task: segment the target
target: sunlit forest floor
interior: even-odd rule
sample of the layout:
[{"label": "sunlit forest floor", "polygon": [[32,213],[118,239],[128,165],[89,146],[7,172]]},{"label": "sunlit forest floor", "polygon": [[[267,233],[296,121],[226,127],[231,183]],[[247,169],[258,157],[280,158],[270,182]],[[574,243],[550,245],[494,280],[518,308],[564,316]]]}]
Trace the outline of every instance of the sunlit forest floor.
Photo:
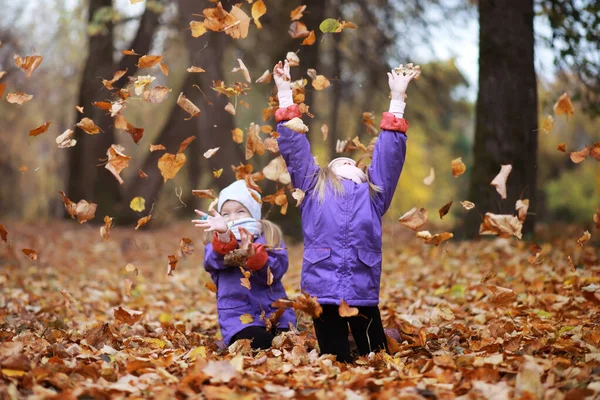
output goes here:
[{"label": "sunlit forest floor", "polygon": [[[578,228],[566,226],[540,227],[539,247],[516,239],[488,239],[468,243],[451,240],[437,247],[426,245],[398,223],[386,225],[380,307],[389,338],[390,354],[380,353],[360,358],[352,365],[336,363],[331,356],[319,356],[310,318],[299,310],[298,331],[277,337],[270,351],[251,351],[248,342],[240,341],[228,348],[219,339],[215,295],[206,285],[211,279],[202,267],[203,249],[200,232],[187,222],[154,229],[113,228],[108,242],[101,239],[98,226],[62,221],[29,224],[3,221],[8,233],[8,243],[0,242],[0,398],[9,398],[198,398],[200,393],[207,398],[416,399],[443,399],[459,397],[467,399],[592,399],[600,396],[600,252],[596,241],[577,246]],[[295,245],[289,247],[290,267],[284,281],[289,297],[298,297],[303,246]],[[176,254],[182,237],[193,239],[195,253],[180,258],[172,276],[167,276],[168,256]],[[38,257],[35,262],[22,253],[23,248],[36,250]]]}]

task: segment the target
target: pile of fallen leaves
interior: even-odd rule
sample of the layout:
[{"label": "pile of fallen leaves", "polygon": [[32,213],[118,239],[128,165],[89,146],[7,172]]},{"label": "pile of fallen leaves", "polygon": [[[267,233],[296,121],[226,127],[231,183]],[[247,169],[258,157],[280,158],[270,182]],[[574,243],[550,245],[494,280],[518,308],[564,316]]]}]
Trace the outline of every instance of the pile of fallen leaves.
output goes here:
[{"label": "pile of fallen leaves", "polygon": [[[589,242],[580,247],[575,240],[549,238],[543,245],[533,245],[514,238],[448,243],[429,247],[397,224],[385,225],[383,274],[380,306],[391,354],[379,353],[358,359],[354,365],[336,363],[331,356],[319,356],[309,314],[316,311],[310,307],[295,307],[299,318],[298,329],[277,337],[268,351],[252,351],[248,341],[239,341],[228,347],[222,342],[218,328],[215,296],[210,287],[210,277],[203,269],[200,235],[190,224],[176,225],[147,232],[113,227],[111,241],[97,241],[97,228],[63,221],[33,226],[11,222],[7,243],[0,242],[0,321],[0,392],[3,398],[109,398],[127,396],[150,398],[230,398],[235,395],[245,398],[367,398],[374,394],[382,398],[430,399],[435,398],[515,398],[578,399],[600,395],[600,252]],[[283,280],[290,298],[307,301],[298,291],[303,248],[290,246],[290,270]],[[164,254],[178,254],[179,262],[175,276],[165,276],[170,264]],[[35,262],[19,250],[31,247],[39,249]],[[352,307],[343,307],[340,312],[352,314]]]}]

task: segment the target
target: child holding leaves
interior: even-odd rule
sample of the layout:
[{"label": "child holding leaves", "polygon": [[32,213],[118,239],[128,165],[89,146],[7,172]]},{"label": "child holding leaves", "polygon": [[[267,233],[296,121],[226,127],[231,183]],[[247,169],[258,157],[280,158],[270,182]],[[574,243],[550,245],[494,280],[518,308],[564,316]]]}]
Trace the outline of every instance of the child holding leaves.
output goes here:
[{"label": "child holding leaves", "polygon": [[[287,165],[294,187],[306,192],[300,207],[304,239],[304,250],[301,285],[303,290],[317,298],[323,309],[321,316],[313,319],[317,338],[321,353],[334,354],[339,362],[352,362],[348,338],[348,323],[361,356],[377,350],[387,350],[387,342],[378,307],[382,260],[382,217],[389,207],[405,161],[408,122],[403,118],[406,90],[409,83],[420,72],[409,68],[406,75],[401,67],[388,73],[392,98],[389,112],[384,112],[380,126],[382,130],[375,146],[371,164],[366,172],[357,167],[353,159],[343,157],[334,159],[325,169],[315,165],[307,137],[299,131],[301,113],[298,105],[293,103],[288,61],[284,66],[279,62],[275,67],[273,73],[278,92],[279,106],[276,115],[279,149]],[[359,315],[347,318],[340,316],[338,309],[343,299],[349,306],[358,307]]]},{"label": "child holding leaves", "polygon": [[[245,180],[238,180],[221,191],[218,200],[217,211],[213,210],[210,216],[198,210],[194,211],[203,218],[192,220],[196,227],[203,228],[207,234],[212,235],[212,240],[205,247],[204,266],[211,276],[217,288],[217,306],[219,323],[225,343],[230,344],[239,339],[252,339],[251,347],[265,349],[270,347],[274,336],[296,322],[295,314],[292,310],[278,311],[270,305],[275,301],[287,296],[281,280],[288,267],[288,257],[280,228],[267,220],[261,220],[261,211],[260,194],[247,187]],[[227,258],[239,248],[244,249],[242,260],[231,264]],[[241,282],[247,279],[244,287]]]}]

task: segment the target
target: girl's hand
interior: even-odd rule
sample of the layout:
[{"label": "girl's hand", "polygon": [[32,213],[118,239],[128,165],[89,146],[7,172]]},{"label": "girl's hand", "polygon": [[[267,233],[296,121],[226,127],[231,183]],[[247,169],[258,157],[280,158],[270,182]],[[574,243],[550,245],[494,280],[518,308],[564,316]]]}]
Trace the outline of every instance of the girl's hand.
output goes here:
[{"label": "girl's hand", "polygon": [[290,67],[287,59],[284,64],[280,61],[276,64],[273,70],[273,76],[279,93],[280,92],[288,90],[291,90],[291,82]]},{"label": "girl's hand", "polygon": [[[406,90],[409,83],[418,73],[418,71],[414,71],[406,75],[398,73],[393,69],[387,73],[389,80],[389,87],[391,91],[392,100],[400,100],[404,101],[406,94]],[[403,67],[402,63],[399,68]]]},{"label": "girl's hand", "polygon": [[254,236],[248,232],[245,228],[241,227],[239,228],[241,243],[241,249],[245,249],[247,253],[247,257],[250,258],[254,256],[256,252],[254,247],[253,244]]},{"label": "girl's hand", "polygon": [[198,210],[194,210],[197,215],[203,217],[203,219],[195,219],[191,221],[197,227],[204,229],[205,232],[210,232],[215,231],[222,234],[226,233],[228,230],[227,222],[224,219],[216,210],[211,210],[212,217],[203,212]]}]

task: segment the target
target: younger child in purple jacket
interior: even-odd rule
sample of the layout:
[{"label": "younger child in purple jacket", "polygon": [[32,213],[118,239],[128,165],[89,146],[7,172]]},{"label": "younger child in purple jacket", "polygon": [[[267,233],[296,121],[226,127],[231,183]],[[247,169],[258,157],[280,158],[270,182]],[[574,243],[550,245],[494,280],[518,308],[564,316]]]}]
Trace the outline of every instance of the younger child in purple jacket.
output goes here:
[{"label": "younger child in purple jacket", "polygon": [[[415,77],[416,73],[405,75],[391,71],[388,75],[392,98],[390,111],[384,113],[380,126],[382,130],[376,143],[371,164],[365,174],[351,158],[336,158],[325,169],[315,165],[307,136],[285,126],[288,121],[302,116],[299,107],[293,103],[288,61],[283,67],[280,61],[275,67],[273,74],[278,89],[279,107],[276,114],[279,150],[285,161],[294,187],[306,192],[300,207],[304,239],[304,249],[301,288],[316,297],[323,308],[322,316],[313,319],[321,353],[334,354],[340,362],[352,362],[348,339],[348,323],[361,356],[377,350],[387,350],[387,342],[378,307],[382,259],[382,217],[389,207],[405,160],[408,123],[403,117],[405,94],[408,83]],[[338,309],[341,299],[359,310],[358,316],[343,319],[339,314]]]},{"label": "younger child in purple jacket", "polygon": [[[270,330],[266,329],[265,318],[270,318],[277,310],[270,304],[286,295],[281,279],[288,268],[288,257],[280,227],[266,220],[261,220],[261,204],[255,199],[260,199],[260,194],[248,188],[244,180],[238,180],[221,191],[218,200],[217,212],[213,210],[211,217],[198,210],[194,211],[204,219],[192,220],[196,227],[203,228],[207,233],[212,234],[212,241],[205,246],[204,266],[211,276],[217,288],[217,306],[219,323],[225,343],[230,344],[239,339],[252,339],[252,348],[270,348],[274,335],[289,328],[289,323],[295,324],[296,320],[293,310],[287,309]],[[239,266],[225,266],[224,256],[240,246],[249,253],[244,268],[253,272],[249,278],[250,289],[241,285],[241,280],[244,276]],[[243,323],[240,317],[245,314],[252,316],[252,321]],[[269,269],[273,276],[271,284],[267,281]]]}]

